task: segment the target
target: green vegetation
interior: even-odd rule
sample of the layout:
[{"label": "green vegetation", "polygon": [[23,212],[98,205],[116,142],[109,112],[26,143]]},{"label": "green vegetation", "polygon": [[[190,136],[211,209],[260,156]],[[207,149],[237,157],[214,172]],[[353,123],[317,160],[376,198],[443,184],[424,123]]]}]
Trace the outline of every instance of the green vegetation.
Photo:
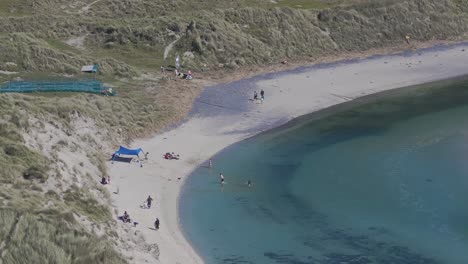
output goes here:
[{"label": "green vegetation", "polygon": [[[408,34],[416,41],[463,39],[467,30],[468,14],[468,1],[450,0],[402,0],[282,0],[272,1],[262,0],[218,1],[212,0],[190,1],[183,0],[171,1],[156,0],[114,1],[109,0],[72,2],[65,0],[54,0],[38,3],[31,0],[25,0],[4,4],[3,8],[15,6],[22,7],[35,5],[33,15],[0,17],[0,52],[7,55],[0,58],[0,70],[7,70],[77,74],[82,64],[99,63],[104,74],[120,77],[131,77],[147,71],[153,71],[161,65],[173,65],[176,54],[182,55],[182,64],[195,70],[204,65],[223,65],[227,67],[272,63],[280,59],[328,56],[351,51],[364,51],[369,49],[405,45],[403,37]],[[52,11],[50,6],[61,6]],[[167,47],[175,41],[172,50]]]},{"label": "green vegetation", "polygon": [[[28,79],[83,78],[79,71],[82,65],[99,63],[101,71],[97,78],[116,87],[118,97],[107,97],[85,94],[0,94],[0,231],[0,253],[3,257],[3,263],[122,263],[126,261],[114,248],[107,238],[115,235],[109,227],[114,224],[110,210],[106,205],[110,195],[96,184],[97,180],[106,173],[103,149],[139,137],[149,135],[179,119],[185,114],[200,88],[190,82],[170,81],[158,73],[160,65],[173,66],[175,56],[180,54],[183,67],[197,70],[204,68],[223,70],[246,66],[276,63],[282,59],[313,58],[387,47],[406,46],[404,36],[410,34],[412,41],[447,40],[465,40],[468,32],[468,0],[198,0],[134,0],[130,1],[90,0],[73,1],[69,0],[13,0],[0,2],[0,83],[17,78]],[[77,218],[96,224],[105,235],[99,236],[89,231]],[[76,124],[82,122],[97,132],[79,133]],[[75,161],[64,160],[62,156],[71,153],[80,159]]]},{"label": "green vegetation", "polygon": [[59,40],[52,38],[46,38],[45,40],[50,47],[64,52],[70,52],[75,53],[79,52],[77,49]]},{"label": "green vegetation", "polygon": [[119,60],[129,65],[137,65],[140,70],[150,71],[154,71],[158,69],[162,65],[164,65],[163,55],[161,51],[150,48],[140,48],[133,46],[127,46],[114,49],[112,48],[92,48],[92,55],[96,57],[104,57],[109,56],[109,57],[113,56],[117,51],[119,55]]},{"label": "green vegetation", "polygon": [[116,254],[105,238],[97,238],[78,228],[74,227],[70,228],[70,225],[78,226],[71,214],[66,215],[62,214],[58,211],[50,210],[35,213],[21,212],[17,210],[5,209],[0,209],[0,240],[5,243],[0,247],[3,263],[69,263],[107,263],[112,264],[125,263],[124,259]]},{"label": "green vegetation", "polygon": [[275,5],[275,6],[284,7],[299,8],[304,9],[315,9],[328,8],[336,6],[341,4],[346,1],[333,1],[313,0],[279,0]]},{"label": "green vegetation", "polygon": [[7,1],[0,1],[0,14],[3,13],[7,14],[11,16],[16,16],[29,14],[31,13],[27,11],[31,9],[27,0],[11,0]]},{"label": "green vegetation", "polygon": [[[98,238],[86,232],[74,219],[73,213],[82,215],[98,223],[107,223],[111,220],[109,209],[97,203],[96,199],[84,190],[71,189],[62,195],[49,191],[45,196],[41,187],[49,177],[49,161],[54,157],[45,157],[24,145],[21,132],[32,127],[27,117],[42,114],[58,109],[65,112],[66,108],[63,104],[52,105],[52,98],[37,99],[30,96],[1,95],[0,100],[1,106],[0,115],[3,122],[0,126],[0,179],[2,184],[0,188],[0,239],[3,243],[0,247],[3,263],[124,263],[124,259],[114,251],[108,241],[104,238]],[[39,104],[35,107],[31,107],[30,100],[41,101],[46,105]],[[56,115],[62,117],[64,125],[68,123],[68,115]],[[23,111],[27,108],[31,113]]]}]

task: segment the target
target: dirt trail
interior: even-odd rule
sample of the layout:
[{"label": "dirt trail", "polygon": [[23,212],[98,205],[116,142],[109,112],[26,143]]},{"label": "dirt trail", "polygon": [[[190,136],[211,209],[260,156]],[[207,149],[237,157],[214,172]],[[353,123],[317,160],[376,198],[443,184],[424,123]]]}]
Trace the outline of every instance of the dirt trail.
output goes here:
[{"label": "dirt trail", "polygon": [[81,9],[79,13],[81,14],[88,11],[93,5],[101,1],[102,0],[96,0],[87,5],[82,8]]},{"label": "dirt trail", "polygon": [[175,44],[180,38],[181,37],[176,35],[176,40],[175,40],[169,44],[169,45],[165,47],[163,59],[165,60]]}]

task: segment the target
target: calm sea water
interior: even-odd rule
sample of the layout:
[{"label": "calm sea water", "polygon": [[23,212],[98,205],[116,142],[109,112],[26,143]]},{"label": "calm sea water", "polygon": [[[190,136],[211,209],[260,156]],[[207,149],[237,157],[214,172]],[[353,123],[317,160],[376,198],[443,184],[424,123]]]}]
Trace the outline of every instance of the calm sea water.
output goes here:
[{"label": "calm sea water", "polygon": [[[180,206],[181,221],[186,236],[207,263],[281,263],[285,264],[328,263],[468,263],[468,121],[468,81],[458,79],[390,92],[383,96],[369,98],[304,118],[289,125],[231,146],[215,157],[213,169],[201,167],[195,171],[185,184]],[[222,171],[227,183],[222,187],[217,176]],[[249,189],[245,183],[249,179],[254,183]]]}]

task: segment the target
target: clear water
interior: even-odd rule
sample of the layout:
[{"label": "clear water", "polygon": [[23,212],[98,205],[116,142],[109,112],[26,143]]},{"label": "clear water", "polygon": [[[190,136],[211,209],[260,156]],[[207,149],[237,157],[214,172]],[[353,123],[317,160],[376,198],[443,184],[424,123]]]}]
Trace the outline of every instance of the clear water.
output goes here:
[{"label": "clear water", "polygon": [[[257,136],[228,148],[215,157],[213,169],[201,167],[194,172],[185,185],[180,206],[181,221],[186,236],[207,263],[292,263],[468,263],[468,114],[468,83],[465,79],[447,81],[391,92],[379,97],[365,98],[359,102],[342,106],[303,118],[277,130]],[[222,171],[227,183],[222,187],[217,176]],[[249,178],[254,185],[249,188],[245,183]]]}]

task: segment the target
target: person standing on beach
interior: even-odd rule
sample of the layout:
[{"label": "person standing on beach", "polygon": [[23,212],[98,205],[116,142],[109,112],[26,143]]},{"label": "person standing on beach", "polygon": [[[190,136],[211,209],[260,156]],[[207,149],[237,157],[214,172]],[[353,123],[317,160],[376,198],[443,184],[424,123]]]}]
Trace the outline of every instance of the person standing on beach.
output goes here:
[{"label": "person standing on beach", "polygon": [[406,43],[407,41],[407,44],[410,44],[410,36],[406,35],[405,38]]},{"label": "person standing on beach", "polygon": [[223,184],[224,184],[225,180],[224,181],[224,177],[222,173],[218,174],[220,175],[220,183]]},{"label": "person standing on beach", "polygon": [[150,209],[152,202],[153,198],[150,197],[152,196],[148,196],[148,198],[146,200],[148,209]]},{"label": "person standing on beach", "polygon": [[160,222],[158,218],[157,217],[154,223],[155,229],[158,230],[160,225]]},{"label": "person standing on beach", "polygon": [[261,98],[263,101],[264,97],[264,90],[262,89],[260,93]]},{"label": "person standing on beach", "polygon": [[208,164],[209,168],[212,168],[212,159],[209,159],[209,163]]},{"label": "person standing on beach", "polygon": [[254,95],[253,99],[256,100],[258,99],[257,91],[254,91]]}]

